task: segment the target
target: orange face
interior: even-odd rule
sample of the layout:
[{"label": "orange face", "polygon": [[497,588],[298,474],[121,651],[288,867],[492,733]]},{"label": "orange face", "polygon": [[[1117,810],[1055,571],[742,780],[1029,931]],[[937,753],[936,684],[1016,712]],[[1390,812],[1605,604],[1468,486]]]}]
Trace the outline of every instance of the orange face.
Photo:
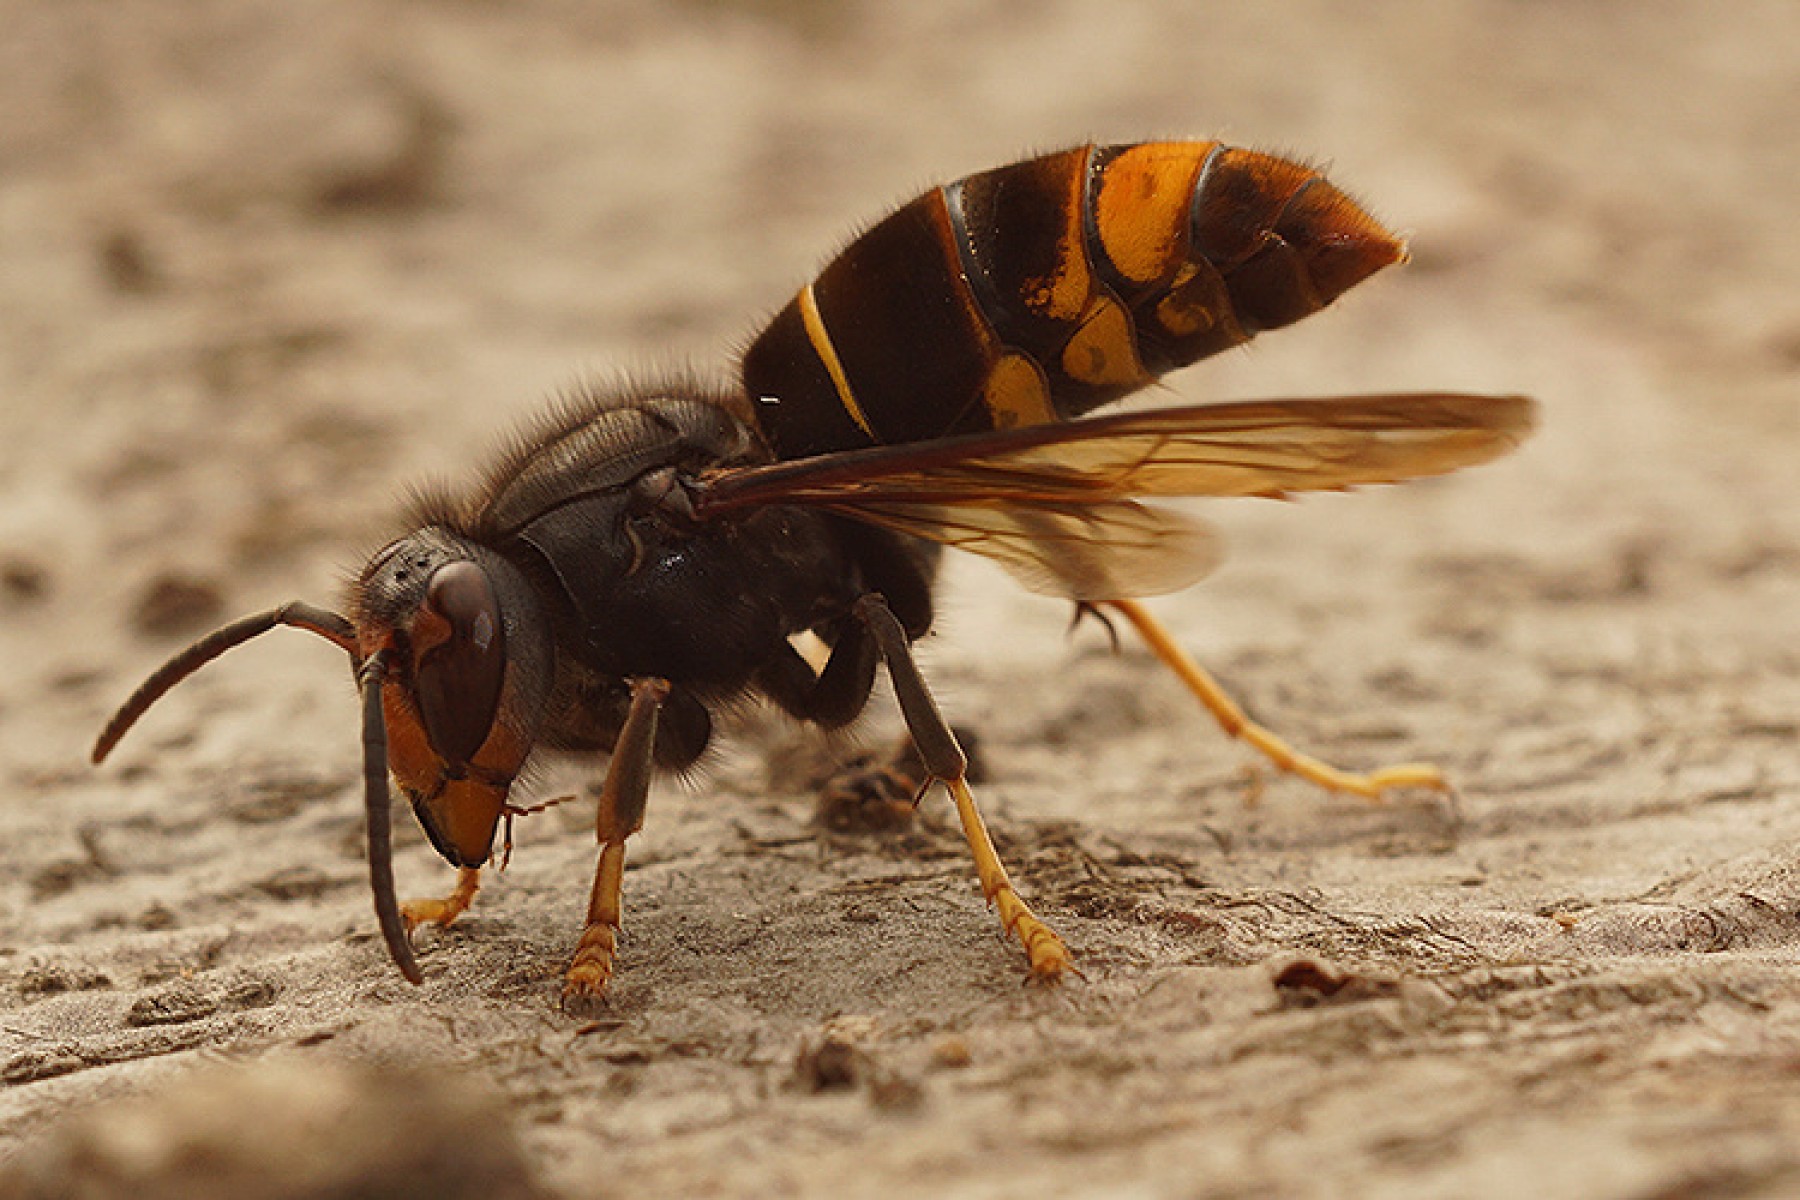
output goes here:
[{"label": "orange face", "polygon": [[351,616],[358,662],[382,661],[380,704],[387,770],[407,796],[433,845],[452,865],[475,868],[487,860],[511,787],[529,757],[544,710],[552,668],[549,639],[527,581],[501,557],[449,529],[433,524],[390,544],[375,555],[351,589]]},{"label": "orange face", "polygon": [[504,717],[511,688],[500,613],[484,574],[471,562],[444,565],[433,572],[423,601],[404,618],[404,634],[379,621],[366,621],[358,636],[365,657],[383,649],[396,668],[383,682],[382,699],[389,771],[408,797],[433,844],[455,866],[478,866],[486,860],[512,783],[530,752],[530,739]]},{"label": "orange face", "polygon": [[390,773],[411,803],[434,846],[455,866],[478,866],[487,860],[513,781],[529,754],[531,746],[503,720],[496,720],[478,751],[466,764],[450,764],[434,749],[419,714],[410,680],[390,678],[384,685],[382,697],[387,739],[387,756]]},{"label": "orange face", "polygon": [[390,681],[383,688],[383,706],[386,719],[389,767],[393,777],[412,802],[419,819],[439,851],[457,866],[478,866],[487,859],[514,778],[528,754],[529,747],[498,720],[475,757],[459,771],[449,765],[432,749],[406,684]]}]

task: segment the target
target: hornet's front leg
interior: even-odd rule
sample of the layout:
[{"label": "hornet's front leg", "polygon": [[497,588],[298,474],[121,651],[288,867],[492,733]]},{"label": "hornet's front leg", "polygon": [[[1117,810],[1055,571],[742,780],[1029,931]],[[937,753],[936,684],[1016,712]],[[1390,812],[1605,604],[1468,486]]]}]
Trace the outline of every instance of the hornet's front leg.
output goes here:
[{"label": "hornet's front leg", "polygon": [[1033,978],[1046,983],[1057,983],[1074,965],[1061,939],[1031,911],[1017,894],[991,840],[966,780],[968,759],[936,705],[913,658],[902,626],[879,595],[871,593],[856,601],[855,613],[869,628],[888,669],[904,718],[931,779],[943,781],[956,807],[986,898],[996,907],[1004,928],[1019,939],[1027,953]]},{"label": "hornet's front leg", "polygon": [[566,973],[563,997],[565,1007],[578,1006],[602,998],[612,977],[622,916],[622,884],[626,839],[642,826],[651,777],[658,715],[670,692],[670,683],[657,677],[632,681],[630,707],[616,742],[598,803],[596,834],[601,848],[583,932]]},{"label": "hornet's front leg", "polygon": [[422,898],[405,901],[400,908],[408,934],[423,924],[435,924],[441,927],[448,927],[471,906],[479,889],[481,867],[463,867],[458,869],[457,881],[450,894],[442,898]]}]

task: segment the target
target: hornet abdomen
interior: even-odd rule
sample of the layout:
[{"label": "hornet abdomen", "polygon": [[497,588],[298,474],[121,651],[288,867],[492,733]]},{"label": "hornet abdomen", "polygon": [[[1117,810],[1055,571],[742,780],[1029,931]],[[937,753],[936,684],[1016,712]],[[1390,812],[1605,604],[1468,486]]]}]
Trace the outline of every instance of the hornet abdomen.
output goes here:
[{"label": "hornet abdomen", "polygon": [[1079,147],[969,176],[920,196],[856,239],[781,311],[745,354],[742,376],[763,431],[782,458],[1070,419],[1142,387],[1160,375],[1311,314],[1375,271],[1404,258],[1404,245],[1322,175],[1286,159],[1211,142],[1162,142]]}]

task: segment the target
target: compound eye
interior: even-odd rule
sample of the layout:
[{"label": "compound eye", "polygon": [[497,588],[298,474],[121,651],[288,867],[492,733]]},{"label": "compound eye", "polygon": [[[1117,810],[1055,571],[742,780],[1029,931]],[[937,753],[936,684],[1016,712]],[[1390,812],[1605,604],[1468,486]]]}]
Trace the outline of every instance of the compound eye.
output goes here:
[{"label": "compound eye", "polygon": [[486,741],[497,712],[506,666],[504,634],[498,602],[486,572],[473,562],[459,561],[439,568],[431,578],[423,606],[415,618],[413,639],[418,655],[415,671],[416,700],[427,738],[438,755],[451,765],[467,764]]}]

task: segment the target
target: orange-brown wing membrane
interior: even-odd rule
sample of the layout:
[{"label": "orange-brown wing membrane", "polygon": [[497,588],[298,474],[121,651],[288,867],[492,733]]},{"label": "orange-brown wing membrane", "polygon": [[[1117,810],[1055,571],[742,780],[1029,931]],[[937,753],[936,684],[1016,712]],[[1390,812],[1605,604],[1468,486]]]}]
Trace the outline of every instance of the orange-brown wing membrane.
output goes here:
[{"label": "orange-brown wing membrane", "polygon": [[1012,469],[1075,473],[1083,488],[1098,488],[1110,495],[1155,496],[1279,496],[1290,492],[1337,489],[1442,474],[1492,459],[1516,446],[1530,428],[1532,404],[1524,399],[1435,395],[1366,397],[1336,401],[1280,401],[1150,412],[1122,417],[1116,430],[1077,440],[1051,441],[1004,456]]},{"label": "orange-brown wing membrane", "polygon": [[879,447],[718,473],[695,502],[702,517],[772,502],[814,505],[995,558],[1034,589],[1088,600],[1155,594],[1191,584],[1217,560],[1215,544],[1203,528],[1183,517],[1132,503],[1142,496],[1273,496],[1435,475],[1489,460],[1515,446],[1531,429],[1534,405],[1525,398],[1434,393],[1258,402],[1165,409],[892,447]]}]

